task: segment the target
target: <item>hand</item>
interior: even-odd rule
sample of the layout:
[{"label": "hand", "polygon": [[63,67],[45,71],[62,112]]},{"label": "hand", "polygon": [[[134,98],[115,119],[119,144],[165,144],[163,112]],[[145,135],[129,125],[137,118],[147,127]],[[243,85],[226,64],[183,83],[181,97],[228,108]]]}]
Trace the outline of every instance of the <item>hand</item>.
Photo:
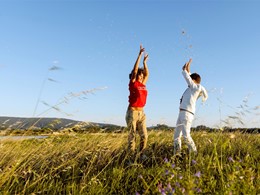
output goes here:
[{"label": "hand", "polygon": [[142,47],[142,45],[141,43],[140,48],[139,55],[141,55],[145,50],[146,49]]},{"label": "hand", "polygon": [[183,65],[182,70],[188,70],[186,71],[190,72],[190,65],[192,61],[191,57],[188,62],[184,64],[184,67]]},{"label": "hand", "polygon": [[143,60],[143,64],[144,62],[145,64],[148,59],[148,54],[146,53]]},{"label": "hand", "polygon": [[190,65],[192,61],[192,59],[190,58],[188,63],[187,64],[186,69],[189,74],[190,72]]},{"label": "hand", "polygon": [[192,58],[190,58],[187,64],[187,65],[191,66],[190,65],[192,61]]}]

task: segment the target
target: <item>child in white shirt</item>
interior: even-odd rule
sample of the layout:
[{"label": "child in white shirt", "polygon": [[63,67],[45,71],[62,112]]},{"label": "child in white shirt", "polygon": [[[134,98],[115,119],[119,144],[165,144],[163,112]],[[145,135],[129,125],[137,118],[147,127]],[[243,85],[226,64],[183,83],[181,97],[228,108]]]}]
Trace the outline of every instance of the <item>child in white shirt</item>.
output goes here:
[{"label": "child in white shirt", "polygon": [[207,91],[205,89],[201,84],[200,86],[201,79],[200,75],[196,73],[190,74],[190,65],[192,61],[190,58],[189,62],[185,63],[185,64],[182,69],[182,73],[188,85],[188,87],[183,94],[181,99],[180,102],[180,107],[179,115],[177,120],[176,127],[174,133],[174,154],[180,152],[181,148],[181,136],[183,135],[184,139],[188,146],[190,152],[197,152],[197,149],[193,140],[190,134],[190,129],[194,118],[196,103],[197,99],[201,96],[202,96],[202,101],[206,101],[208,97]]}]

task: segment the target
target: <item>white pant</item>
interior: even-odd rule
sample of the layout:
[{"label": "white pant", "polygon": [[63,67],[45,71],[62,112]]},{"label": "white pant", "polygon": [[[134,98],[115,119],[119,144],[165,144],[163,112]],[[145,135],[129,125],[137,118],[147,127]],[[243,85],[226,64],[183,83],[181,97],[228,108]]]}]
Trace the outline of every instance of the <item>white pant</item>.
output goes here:
[{"label": "white pant", "polygon": [[191,125],[194,118],[194,115],[186,111],[180,111],[179,114],[177,121],[176,126],[174,133],[174,154],[180,152],[181,148],[181,138],[183,134],[184,140],[188,146],[190,152],[197,152],[197,150],[193,140],[190,134]]}]

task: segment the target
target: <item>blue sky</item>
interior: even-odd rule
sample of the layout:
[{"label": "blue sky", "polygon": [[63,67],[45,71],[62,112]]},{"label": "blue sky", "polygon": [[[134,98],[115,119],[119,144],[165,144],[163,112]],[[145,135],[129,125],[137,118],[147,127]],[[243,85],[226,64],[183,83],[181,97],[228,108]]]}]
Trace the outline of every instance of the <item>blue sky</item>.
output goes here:
[{"label": "blue sky", "polygon": [[[214,127],[228,126],[237,127],[260,127],[260,95],[259,80],[260,64],[259,60],[260,42],[260,2],[251,0],[205,1],[186,0],[182,1],[129,1],[125,0],[109,1],[78,1],[54,1],[43,0],[35,1],[10,1],[0,0],[0,78],[1,88],[0,115],[5,116],[28,117],[59,117],[87,121],[125,125],[125,114],[128,104],[128,75],[133,67],[141,44],[149,55],[148,65],[150,72],[150,76],[147,85],[149,95],[145,109],[147,117],[147,125],[166,124],[174,127],[178,114],[179,99],[187,86],[181,74],[181,68],[185,62],[192,58],[191,72],[198,72],[202,78],[202,84],[208,90],[209,98],[205,105],[198,99],[195,120],[192,126],[203,125]],[[53,66],[59,69],[50,70]]]}]

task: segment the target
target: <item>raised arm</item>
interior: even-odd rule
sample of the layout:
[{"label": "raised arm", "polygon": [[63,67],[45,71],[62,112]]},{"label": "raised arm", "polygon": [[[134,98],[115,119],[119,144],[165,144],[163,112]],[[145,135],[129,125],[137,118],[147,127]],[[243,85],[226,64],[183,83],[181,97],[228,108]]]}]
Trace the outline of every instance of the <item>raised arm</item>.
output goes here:
[{"label": "raised arm", "polygon": [[193,88],[196,88],[197,86],[191,78],[190,75],[190,65],[192,61],[192,59],[191,59],[187,62],[186,62],[182,68],[183,72],[182,73],[188,85],[189,86]]},{"label": "raised arm", "polygon": [[143,84],[145,85],[148,79],[149,75],[149,71],[147,65],[148,55],[147,53],[144,57],[143,64],[144,69],[144,73]]},{"label": "raised arm", "polygon": [[144,51],[145,50],[142,46],[141,44],[140,46],[140,50],[136,61],[133,68],[132,72],[131,81],[134,82],[135,82],[136,78],[136,77],[138,70],[139,65],[142,54]]}]

